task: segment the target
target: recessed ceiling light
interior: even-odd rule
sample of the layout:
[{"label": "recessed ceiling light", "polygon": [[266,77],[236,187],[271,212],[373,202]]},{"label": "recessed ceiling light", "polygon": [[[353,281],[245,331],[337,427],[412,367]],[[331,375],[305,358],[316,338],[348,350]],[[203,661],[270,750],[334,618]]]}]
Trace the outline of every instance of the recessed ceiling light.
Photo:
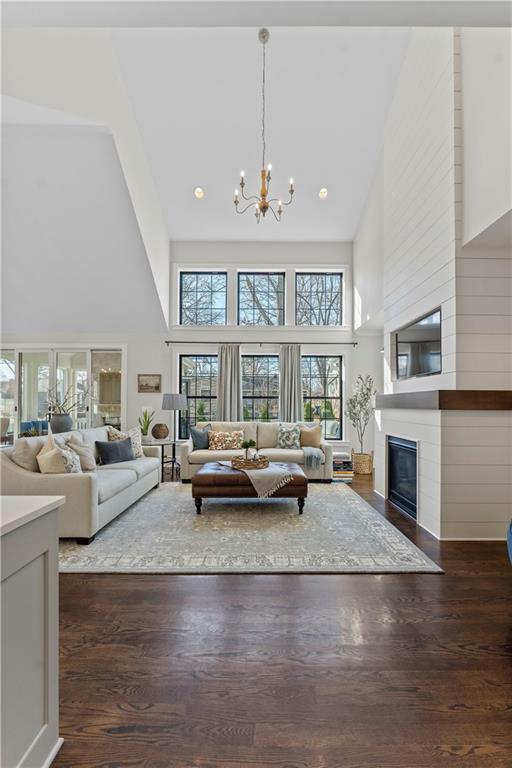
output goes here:
[{"label": "recessed ceiling light", "polygon": [[323,187],[319,190],[318,195],[318,197],[323,200],[324,198],[325,200],[328,196],[328,189],[324,187]]},{"label": "recessed ceiling light", "polygon": [[198,199],[202,199],[205,195],[204,189],[200,187],[196,187],[194,190],[194,196]]}]

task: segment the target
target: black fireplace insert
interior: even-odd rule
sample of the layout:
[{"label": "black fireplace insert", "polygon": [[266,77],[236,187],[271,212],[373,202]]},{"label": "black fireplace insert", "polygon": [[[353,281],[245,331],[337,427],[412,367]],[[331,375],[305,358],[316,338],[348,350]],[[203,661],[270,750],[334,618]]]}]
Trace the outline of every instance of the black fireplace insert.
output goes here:
[{"label": "black fireplace insert", "polygon": [[417,518],[417,443],[412,441],[388,435],[388,499],[400,509],[415,519]]}]

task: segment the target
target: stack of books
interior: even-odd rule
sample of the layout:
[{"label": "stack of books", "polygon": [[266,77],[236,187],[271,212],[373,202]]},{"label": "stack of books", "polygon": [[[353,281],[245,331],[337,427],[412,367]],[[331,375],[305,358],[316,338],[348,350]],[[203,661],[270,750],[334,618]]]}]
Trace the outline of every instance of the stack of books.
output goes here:
[{"label": "stack of books", "polygon": [[351,459],[345,456],[341,456],[333,455],[333,479],[339,481],[350,483],[352,482],[354,473],[353,472]]}]

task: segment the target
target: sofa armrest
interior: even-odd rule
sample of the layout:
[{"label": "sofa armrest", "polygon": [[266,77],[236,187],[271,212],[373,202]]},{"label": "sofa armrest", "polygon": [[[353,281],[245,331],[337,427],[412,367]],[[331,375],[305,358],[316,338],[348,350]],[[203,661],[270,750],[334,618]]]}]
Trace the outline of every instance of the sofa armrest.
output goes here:
[{"label": "sofa armrest", "polygon": [[181,464],[188,462],[188,457],[190,453],[194,450],[193,442],[190,437],[187,441],[177,444],[177,451],[180,463]]},{"label": "sofa armrest", "polygon": [[162,446],[155,445],[153,446],[147,445],[143,445],[142,448],[145,457],[149,457],[160,458],[161,454],[160,453]]},{"label": "sofa armrest", "polygon": [[326,441],[322,441],[321,446],[321,450],[323,451],[325,458],[324,473],[324,477],[328,479],[332,478],[333,468],[333,445]]}]

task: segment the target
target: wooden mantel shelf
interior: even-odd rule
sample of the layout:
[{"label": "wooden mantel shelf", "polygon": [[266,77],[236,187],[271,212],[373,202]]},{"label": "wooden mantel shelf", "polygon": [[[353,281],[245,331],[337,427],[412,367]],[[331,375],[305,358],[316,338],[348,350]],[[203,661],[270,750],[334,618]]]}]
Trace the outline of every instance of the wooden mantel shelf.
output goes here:
[{"label": "wooden mantel shelf", "polygon": [[376,399],[376,409],[410,409],[443,410],[512,410],[512,390],[433,390],[390,394],[377,394]]}]

